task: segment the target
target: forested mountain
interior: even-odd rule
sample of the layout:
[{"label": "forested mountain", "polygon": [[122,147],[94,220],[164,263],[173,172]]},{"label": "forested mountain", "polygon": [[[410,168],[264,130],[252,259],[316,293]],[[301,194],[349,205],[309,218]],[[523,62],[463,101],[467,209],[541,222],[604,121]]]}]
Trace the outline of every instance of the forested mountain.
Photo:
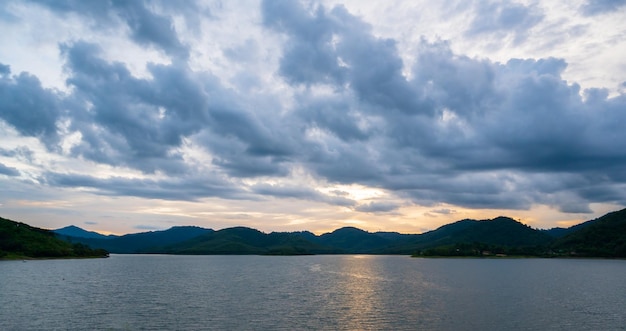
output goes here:
[{"label": "forested mountain", "polygon": [[[93,247],[102,248],[112,253],[133,253],[152,252],[154,248],[172,244],[182,242],[209,232],[213,232],[213,230],[194,226],[178,226],[162,231],[155,231],[124,235],[112,238],[107,237],[103,238],[89,238],[69,236],[58,234],[59,238],[63,239],[70,242],[84,244]],[[56,232],[60,230],[53,230]]]},{"label": "forested mountain", "polygon": [[433,231],[427,232],[412,239],[403,246],[404,251],[409,250],[415,255],[457,255],[462,256],[475,255],[479,256],[496,254],[517,255],[540,255],[547,251],[547,247],[555,239],[547,234],[507,217],[498,217],[490,220],[472,220],[468,219],[445,225]]},{"label": "forested mountain", "polygon": [[104,235],[97,232],[91,231],[87,231],[79,227],[72,225],[63,228],[57,229],[52,231],[58,235],[70,237],[82,238],[95,239],[110,239],[118,237],[114,235]]},{"label": "forested mountain", "polygon": [[343,252],[352,253],[372,253],[393,244],[395,240],[385,238],[385,236],[374,233],[370,233],[366,231],[352,227],[345,227],[336,230],[330,233],[323,234],[318,237],[311,238],[312,241],[327,246],[336,248]]},{"label": "forested mountain", "polygon": [[[56,230],[58,237],[75,244],[88,245],[95,248],[103,248],[114,253],[216,254],[274,254],[285,255],[308,254],[410,254],[418,256],[488,256],[497,255],[626,257],[626,209],[565,229],[537,230],[507,217],[499,217],[489,220],[461,220],[422,234],[402,234],[391,232],[369,232],[353,227],[345,227],[319,236],[307,231],[266,233],[246,227],[234,227],[217,231],[193,226],[175,227],[162,231],[146,232],[114,237],[104,236],[75,227],[68,227]],[[52,238],[51,232],[39,229],[48,239]],[[2,239],[3,246],[13,242]],[[76,236],[61,235],[73,232]],[[31,238],[24,238],[23,242],[30,242]],[[50,248],[52,252],[64,251]],[[64,247],[85,247],[69,245]]]},{"label": "forested mountain", "polygon": [[315,254],[321,254],[340,253],[338,249],[317,244],[305,239],[297,233],[288,233],[274,232],[266,234],[257,230],[245,227],[233,227],[205,234],[187,241],[157,249],[156,252],[162,253],[179,254],[259,254],[282,255]]},{"label": "forested mountain", "polygon": [[109,255],[105,250],[99,249],[94,250],[82,244],[72,244],[62,240],[58,239],[52,231],[29,226],[26,224],[6,219],[0,217],[0,258],[20,259],[25,258],[58,258],[81,257],[105,257]]},{"label": "forested mountain", "polygon": [[576,256],[611,257],[626,257],[626,209],[614,212],[605,215],[595,220],[589,222],[583,227],[564,236],[556,241],[553,246],[554,249]]},{"label": "forested mountain", "polygon": [[551,237],[541,232],[519,222],[507,217],[498,217],[491,220],[463,220],[443,226],[433,231],[427,232],[420,236],[418,241],[429,246],[445,244],[452,244],[458,242],[479,242],[496,245],[526,246],[547,244],[551,241]]},{"label": "forested mountain", "polygon": [[559,238],[571,233],[579,230],[593,223],[594,221],[595,220],[590,220],[585,222],[572,226],[568,228],[564,228],[558,227],[541,231],[555,238]]},{"label": "forested mountain", "polygon": [[530,255],[544,255],[548,253],[550,243],[554,240],[551,236],[506,217],[499,217],[492,220],[464,220],[443,226],[435,230],[419,235],[402,235],[385,232],[373,233],[352,227],[346,227],[318,236],[310,232],[274,233],[266,234],[254,229],[238,227],[217,231],[186,241],[154,250],[159,253],[182,254],[339,254],[343,253],[360,254],[393,254],[481,256],[499,254]]}]

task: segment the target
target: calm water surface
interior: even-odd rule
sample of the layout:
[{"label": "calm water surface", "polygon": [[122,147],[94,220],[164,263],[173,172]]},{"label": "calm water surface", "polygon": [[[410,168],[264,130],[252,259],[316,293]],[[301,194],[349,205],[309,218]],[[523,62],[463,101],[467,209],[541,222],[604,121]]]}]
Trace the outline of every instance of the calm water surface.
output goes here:
[{"label": "calm water surface", "polygon": [[0,329],[5,330],[626,330],[626,260],[529,259],[417,259],[401,256],[299,256],[295,257],[112,255],[109,259],[18,261],[0,261]]}]

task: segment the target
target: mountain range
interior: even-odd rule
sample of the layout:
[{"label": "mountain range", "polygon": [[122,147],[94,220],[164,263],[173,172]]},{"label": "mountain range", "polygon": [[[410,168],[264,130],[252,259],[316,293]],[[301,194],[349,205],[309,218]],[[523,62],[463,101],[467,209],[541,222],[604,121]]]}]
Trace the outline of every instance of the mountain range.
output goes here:
[{"label": "mountain range", "polygon": [[97,257],[108,257],[108,252],[102,249],[92,249],[88,246],[78,242],[72,243],[59,239],[55,233],[49,230],[33,227],[27,224],[6,219],[0,217],[0,259],[52,258],[74,258]]},{"label": "mountain range", "polygon": [[147,253],[154,252],[149,249],[156,247],[166,246],[186,241],[207,233],[213,232],[213,230],[194,226],[178,226],[162,231],[155,231],[123,235],[124,236],[104,235],[94,232],[88,231],[72,225],[64,228],[53,230],[59,238],[74,243],[81,243],[93,247],[101,248],[113,253],[136,253],[145,252]]},{"label": "mountain range", "polygon": [[506,216],[487,220],[461,220],[422,234],[402,234],[394,232],[369,232],[353,227],[345,227],[319,236],[307,231],[264,233],[258,230],[245,227],[233,227],[217,231],[193,226],[174,227],[167,230],[115,236],[107,236],[72,226],[54,230],[58,237],[69,242],[105,249],[112,253],[207,254],[258,254],[281,255],[322,254],[410,254],[416,256],[499,256],[508,255],[539,256],[626,257],[626,208],[568,228],[557,228],[546,230],[534,229]]}]

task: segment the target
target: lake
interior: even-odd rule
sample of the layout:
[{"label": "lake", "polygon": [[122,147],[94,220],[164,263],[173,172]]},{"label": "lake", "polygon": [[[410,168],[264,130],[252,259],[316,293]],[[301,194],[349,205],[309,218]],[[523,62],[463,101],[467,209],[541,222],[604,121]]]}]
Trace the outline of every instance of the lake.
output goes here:
[{"label": "lake", "polygon": [[0,261],[0,329],[5,330],[626,330],[626,260],[581,259],[425,259],[400,256],[340,255],[299,256],[177,256],[155,255],[113,255],[107,259]]}]

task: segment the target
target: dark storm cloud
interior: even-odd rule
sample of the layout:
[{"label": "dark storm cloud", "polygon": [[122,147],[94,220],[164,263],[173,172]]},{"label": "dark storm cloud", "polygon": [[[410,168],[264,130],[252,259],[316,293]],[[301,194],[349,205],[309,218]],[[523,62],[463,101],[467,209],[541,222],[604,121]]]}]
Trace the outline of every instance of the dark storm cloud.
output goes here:
[{"label": "dark storm cloud", "polygon": [[[226,171],[230,176],[237,177],[278,176],[283,176],[288,174],[288,169],[284,167],[283,160],[281,157],[276,157],[268,155],[250,155],[246,144],[234,138],[211,135],[215,138],[209,141],[205,139],[203,140],[206,145],[211,145],[213,150],[219,153],[212,159],[212,164],[218,166]],[[202,135],[207,138],[210,135]]]},{"label": "dark storm cloud", "polygon": [[518,43],[526,39],[528,30],[540,22],[544,16],[542,12],[537,8],[533,6],[526,6],[518,3],[507,1],[502,2],[500,1],[478,1],[475,10],[475,16],[471,23],[469,30],[465,33],[468,35],[493,34],[499,37],[503,37],[510,34],[514,36],[514,43]]},{"label": "dark storm cloud", "polygon": [[591,16],[611,12],[615,11],[622,8],[622,7],[626,6],[626,0],[588,0],[579,8],[584,15]]},{"label": "dark storm cloud", "polygon": [[[190,79],[184,76],[190,73],[183,67],[154,65],[150,67],[154,80],[134,78],[123,63],[110,63],[99,58],[99,50],[96,45],[81,42],[70,45],[61,47],[67,59],[66,70],[71,74],[66,83],[76,89],[73,96],[74,106],[72,128],[80,132],[83,138],[82,143],[74,148],[73,152],[103,163],[126,165],[150,172],[160,169],[175,173],[183,170],[180,157],[170,153],[171,149],[181,145],[182,137],[197,131],[205,120],[206,102],[201,87],[189,83]],[[150,159],[154,162],[144,162]]]},{"label": "dark storm cloud", "polygon": [[171,55],[179,56],[184,58],[188,57],[188,48],[181,43],[173,26],[173,22],[171,18],[156,14],[147,9],[145,5],[138,1],[126,1],[122,0],[114,2],[119,11],[119,15],[125,20],[132,33],[132,38],[140,44],[149,45],[157,45]]},{"label": "dark storm cloud", "polygon": [[527,191],[527,181],[517,179],[509,175],[490,172],[476,172],[466,171],[454,173],[448,172],[438,173],[432,170],[424,175],[417,172],[411,174],[395,175],[386,176],[384,184],[386,188],[394,191],[401,196],[408,198],[422,205],[433,206],[441,202],[472,208],[494,208],[517,209],[528,209],[533,202],[533,191]]},{"label": "dark storm cloud", "polygon": [[288,34],[292,37],[285,48],[279,69],[286,79],[293,83],[312,84],[318,82],[342,83],[345,70],[339,65],[331,40],[337,23],[332,17],[328,17],[324,9],[320,7],[311,9],[313,15],[299,3],[292,1],[264,1],[262,7],[265,25]]},{"label": "dark storm cloud", "polygon": [[[256,116],[254,112],[250,111],[218,106],[212,109],[210,113],[214,131],[219,134],[225,136],[233,136],[237,138],[246,145],[245,153],[261,157],[266,156],[287,157],[293,153],[284,136],[280,136],[280,130],[272,130],[273,128],[264,127],[262,120]],[[238,95],[232,95],[235,99]]]},{"label": "dark storm cloud", "polygon": [[[187,52],[173,29],[173,17],[158,12],[159,2],[109,2],[63,1],[41,3],[57,12],[85,15],[104,27],[128,24],[133,41],[140,45],[156,46],[177,58],[170,64],[147,64],[147,78],[134,76],[126,63],[105,60],[100,46],[80,40],[61,45],[68,88],[67,95],[42,87],[37,77],[24,73],[12,76],[8,66],[0,64],[0,118],[25,136],[37,137],[52,150],[60,150],[60,122],[68,132],[81,134],[71,145],[71,156],[95,162],[134,169],[163,179],[100,178],[75,174],[45,173],[44,182],[51,186],[80,187],[101,194],[179,200],[197,200],[203,197],[256,198],[260,195],[281,198],[289,197],[351,207],[364,212],[391,212],[401,205],[374,201],[357,207],[355,202],[339,194],[323,194],[313,188],[256,184],[245,189],[237,185],[241,179],[297,176],[299,170],[315,179],[332,184],[360,184],[392,192],[417,204],[435,206],[441,202],[473,208],[529,208],[534,204],[547,204],[568,212],[589,212],[589,202],[624,203],[626,182],[626,111],[626,94],[612,95],[606,89],[583,89],[561,77],[568,64],[560,58],[514,59],[501,63],[455,54],[447,42],[422,40],[415,48],[413,67],[406,67],[393,39],[376,37],[369,25],[342,7],[307,6],[295,1],[264,1],[261,7],[265,32],[279,34],[285,42],[279,51],[278,76],[284,80],[287,95],[260,95],[250,92],[251,77],[225,82],[210,72],[192,69],[181,54]],[[479,4],[472,33],[523,37],[543,16],[536,9],[508,2]],[[254,62],[248,55],[262,44],[248,40],[242,46],[221,51],[229,59],[252,66]],[[190,144],[204,153],[206,160],[190,162],[182,150]]]},{"label": "dark storm cloud", "polygon": [[[321,176],[334,182],[346,184],[357,183],[361,183],[376,186],[383,181],[387,166],[370,148],[376,148],[365,143],[359,142],[355,142],[347,143],[330,139],[324,144],[314,145],[315,147],[307,151],[308,153],[304,157],[309,168]],[[382,149],[386,146],[380,146]]]},{"label": "dark storm cloud", "polygon": [[579,190],[578,192],[581,198],[591,201],[596,202],[611,201],[615,201],[621,204],[626,204],[626,195],[624,191],[616,187],[612,187],[604,185],[596,185],[593,183],[589,183],[589,185]]},{"label": "dark storm cloud", "polygon": [[254,193],[268,196],[272,196],[280,198],[291,198],[321,202],[327,203],[335,205],[348,207],[354,205],[356,201],[337,195],[327,195],[310,188],[299,186],[286,186],[266,184],[256,184],[251,187],[251,189]]},{"label": "dark storm cloud", "polygon": [[97,194],[115,196],[132,196],[153,199],[192,201],[207,197],[216,197],[238,199],[245,197],[245,193],[228,181],[217,176],[190,176],[171,178],[161,180],[141,179],[134,179],[121,177],[99,178],[86,175],[57,173],[49,172],[42,177],[42,181],[52,186],[83,188],[90,190]]},{"label": "dark storm cloud", "polygon": [[345,100],[345,96],[337,95],[338,96],[324,98],[307,96],[304,95],[299,97],[298,102],[303,107],[299,110],[298,114],[307,125],[312,128],[319,128],[327,131],[345,141],[358,140],[366,140],[372,133],[373,129],[365,129],[358,126],[360,120],[361,114],[355,111],[350,111],[351,105],[349,100]]},{"label": "dark storm cloud", "polygon": [[[311,125],[325,130],[344,141],[327,140],[309,153],[308,166],[321,176],[337,182],[356,182],[389,189],[426,205],[443,201],[467,207],[494,208],[528,208],[534,203],[553,203],[568,211],[586,211],[588,200],[580,198],[591,183],[563,187],[552,195],[536,190],[531,179],[518,179],[538,173],[571,174],[574,178],[596,173],[609,173],[600,185],[620,185],[609,177],[623,174],[614,168],[615,164],[626,165],[626,138],[616,123],[623,123],[626,103],[623,95],[610,98],[604,90],[580,90],[579,85],[566,82],[561,76],[567,65],[562,59],[513,59],[503,64],[454,54],[447,43],[421,41],[410,81],[401,73],[403,66],[393,41],[374,37],[368,27],[339,6],[328,10],[320,6],[305,8],[293,2],[266,1],[263,6],[265,26],[288,36],[281,63],[281,73],[287,81],[313,86],[330,86],[344,103],[339,107],[328,106],[328,96],[302,98],[298,107],[301,117]],[[521,35],[541,20],[542,14],[531,8],[509,3],[498,5],[491,3],[480,8],[482,14],[497,13],[495,20],[475,26],[474,33],[501,30]],[[317,52],[306,56],[325,59],[317,72],[313,61],[305,60],[302,68],[289,69],[301,52]],[[376,131],[356,131],[355,121],[370,116],[376,118]],[[549,198],[570,191],[577,198],[575,209],[568,201]],[[619,195],[603,195],[610,201],[619,201]],[[360,103],[353,105],[348,102],[353,94]],[[335,120],[331,123],[321,121],[321,117]],[[367,138],[365,145],[358,141]]]},{"label": "dark storm cloud", "polygon": [[427,112],[431,110],[420,103],[420,93],[412,89],[402,73],[403,64],[397,52],[394,40],[377,38],[371,34],[371,27],[352,15],[342,6],[338,6],[329,11],[322,6],[306,9],[296,2],[290,1],[264,1],[262,7],[265,26],[274,30],[285,34],[289,37],[280,64],[280,72],[286,80],[292,83],[308,85],[322,83],[331,85],[336,89],[350,88],[360,99],[373,106],[380,111],[398,110],[404,112]]},{"label": "dark storm cloud", "polygon": [[13,149],[5,149],[1,147],[0,148],[0,155],[14,158],[28,163],[32,163],[33,161],[34,152],[27,147],[25,146],[21,146]]},{"label": "dark storm cloud", "polygon": [[17,129],[19,133],[25,136],[38,137],[48,148],[52,149],[58,141],[57,127],[56,123],[62,114],[62,110],[58,101],[59,97],[56,92],[43,88],[38,78],[27,73],[22,73],[18,75],[11,75],[9,66],[0,64],[0,118]]},{"label": "dark storm cloud", "polygon": [[9,167],[1,163],[0,164],[0,175],[13,176],[19,176],[20,174],[19,170],[15,168],[11,167]]},{"label": "dark storm cloud", "polygon": [[[456,169],[486,170],[499,168],[525,170],[576,171],[610,165],[610,159],[623,162],[625,154],[613,144],[608,144],[607,133],[621,135],[615,126],[605,121],[607,115],[614,121],[624,117],[623,112],[616,111],[613,104],[624,106],[624,96],[607,99],[606,95],[598,94],[592,103],[582,101],[579,85],[569,84],[560,77],[566,66],[565,61],[551,58],[538,60],[511,60],[505,64],[498,64],[456,56],[450,52],[440,52],[441,45],[434,44],[423,47],[436,49],[436,56],[419,56],[415,70],[416,83],[428,85],[431,90],[432,103],[441,111],[440,118],[431,120],[432,127],[426,135],[427,139],[408,134],[397,134],[398,145],[415,147],[429,156],[444,160]],[[420,123],[407,120],[393,124],[397,133],[407,132]],[[423,50],[423,55],[432,50]],[[590,144],[598,145],[592,149]]]},{"label": "dark storm cloud", "polygon": [[[66,69],[70,75],[66,83],[73,87],[74,117],[72,128],[82,133],[82,142],[73,148],[74,153],[99,162],[115,165],[125,165],[148,172],[160,170],[169,173],[180,173],[186,171],[186,166],[176,148],[181,147],[184,138],[194,135],[215,155],[214,163],[224,168],[236,177],[246,177],[267,174],[285,174],[285,169],[280,168],[280,164],[293,153],[294,148],[278,124],[268,119],[262,120],[252,111],[239,104],[241,96],[234,91],[224,88],[216,77],[207,72],[194,72],[185,65],[178,64],[164,65],[150,64],[148,69],[152,77],[148,79],[134,77],[123,63],[116,62],[110,63],[100,58],[100,49],[95,45],[83,42],[77,42],[62,48],[67,61]],[[266,126],[276,124],[274,128]]]},{"label": "dark storm cloud", "polygon": [[[130,29],[130,37],[138,44],[157,47],[169,55],[186,59],[189,54],[188,46],[181,43],[175,30],[172,18],[155,12],[149,8],[161,6],[161,1],[126,1],[122,0],[100,1],[65,0],[54,1],[42,0],[29,0],[32,2],[37,3],[59,13],[72,13],[92,19],[99,28],[103,27],[110,28],[110,24],[120,20]],[[169,11],[176,8],[188,14],[189,17],[196,17],[190,13],[198,14],[196,4],[192,2],[177,2],[178,6],[173,6],[166,0],[164,4]]]}]

